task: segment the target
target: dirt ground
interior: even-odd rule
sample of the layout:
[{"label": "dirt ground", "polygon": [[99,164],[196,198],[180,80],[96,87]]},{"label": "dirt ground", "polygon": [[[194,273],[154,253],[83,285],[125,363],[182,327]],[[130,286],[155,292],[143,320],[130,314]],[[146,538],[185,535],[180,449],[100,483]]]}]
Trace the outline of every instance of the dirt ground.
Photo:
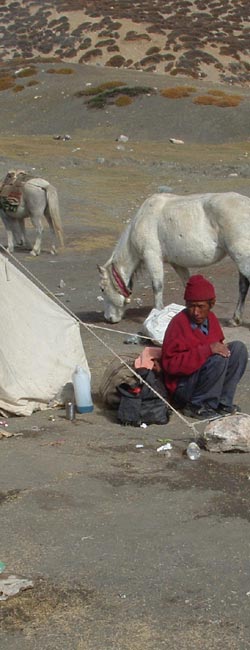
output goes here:
[{"label": "dirt ground", "polygon": [[[109,106],[103,110],[90,110],[72,94],[85,85],[123,76],[127,83],[141,84],[141,74],[76,66],[74,76],[46,75],[46,66],[40,66],[39,89],[30,88],[14,97],[10,90],[1,94],[1,177],[12,167],[23,168],[51,181],[58,191],[65,234],[65,249],[55,257],[49,255],[49,237],[46,229],[41,257],[33,259],[27,251],[16,250],[15,259],[54,294],[60,292],[60,279],[66,283],[60,301],[82,320],[82,337],[92,376],[94,412],[67,422],[64,409],[49,410],[26,418],[10,417],[9,430],[22,435],[0,441],[1,561],[5,562],[7,574],[22,575],[34,581],[34,588],[0,604],[1,646],[13,650],[153,650],[161,648],[187,650],[244,650],[250,647],[249,622],[249,454],[214,454],[202,451],[201,459],[194,464],[182,454],[192,436],[192,429],[174,414],[167,426],[151,426],[145,429],[118,426],[115,414],[104,409],[98,398],[99,379],[112,357],[112,350],[120,354],[141,351],[142,347],[123,344],[128,333],[137,333],[152,306],[152,294],[146,273],[137,279],[130,308],[122,322],[110,328],[103,320],[97,265],[106,262],[121,231],[144,199],[164,184],[177,193],[236,190],[250,197],[249,174],[249,91],[244,90],[245,100],[236,108],[194,107],[189,98],[168,102],[159,96],[138,98],[126,109]],[[215,283],[217,294],[216,312],[224,328],[227,340],[238,338],[245,341],[250,351],[250,308],[247,300],[242,327],[235,329],[228,326],[237,298],[237,273],[230,259],[206,270],[206,275]],[[165,303],[182,303],[183,289],[175,273],[166,266]],[[236,394],[243,411],[249,413],[249,366]],[[166,86],[166,77],[143,74],[143,82],[159,87]],[[158,455],[156,449],[166,437],[172,440],[173,448],[169,456]],[[99,325],[98,341],[83,323]],[[169,143],[171,137],[184,139],[183,146]],[[6,233],[0,226],[1,244],[6,245]],[[117,140],[122,133],[130,138],[124,145]],[[54,135],[71,135],[69,140],[54,139]]]}]

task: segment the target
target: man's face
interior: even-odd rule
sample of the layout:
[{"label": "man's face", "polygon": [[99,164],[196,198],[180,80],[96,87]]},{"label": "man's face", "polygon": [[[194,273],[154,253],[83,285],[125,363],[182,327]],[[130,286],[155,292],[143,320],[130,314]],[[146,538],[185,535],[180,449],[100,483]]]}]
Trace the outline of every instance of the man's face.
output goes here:
[{"label": "man's face", "polygon": [[198,325],[201,325],[207,317],[209,312],[211,308],[211,302],[205,301],[194,301],[192,302],[187,302],[186,305],[187,310],[189,317],[191,321]]}]

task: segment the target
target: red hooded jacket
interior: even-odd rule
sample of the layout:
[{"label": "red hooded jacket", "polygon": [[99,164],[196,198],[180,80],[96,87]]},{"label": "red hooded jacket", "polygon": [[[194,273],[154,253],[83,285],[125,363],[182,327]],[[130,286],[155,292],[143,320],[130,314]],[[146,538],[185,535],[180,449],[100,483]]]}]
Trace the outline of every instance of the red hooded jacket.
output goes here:
[{"label": "red hooded jacket", "polygon": [[170,394],[175,392],[179,378],[183,375],[189,375],[198,370],[212,354],[210,344],[217,342],[223,342],[224,335],[218,320],[216,316],[211,312],[208,313],[208,334],[204,334],[199,328],[192,329],[191,322],[185,309],[174,316],[170,322],[165,333],[162,349],[161,363],[164,373],[165,384]]}]

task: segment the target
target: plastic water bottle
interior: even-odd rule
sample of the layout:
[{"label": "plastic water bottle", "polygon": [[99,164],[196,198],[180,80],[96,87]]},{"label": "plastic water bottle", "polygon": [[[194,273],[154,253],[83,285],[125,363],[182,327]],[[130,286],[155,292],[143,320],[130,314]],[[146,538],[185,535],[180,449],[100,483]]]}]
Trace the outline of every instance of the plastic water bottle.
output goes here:
[{"label": "plastic water bottle", "polygon": [[186,453],[189,459],[192,460],[197,460],[200,458],[201,454],[200,448],[197,443],[193,442],[191,442],[188,446],[186,450]]},{"label": "plastic water bottle", "polygon": [[76,407],[77,413],[85,413],[93,411],[93,404],[91,394],[91,379],[89,373],[80,366],[78,364],[72,376],[72,379],[74,388]]}]

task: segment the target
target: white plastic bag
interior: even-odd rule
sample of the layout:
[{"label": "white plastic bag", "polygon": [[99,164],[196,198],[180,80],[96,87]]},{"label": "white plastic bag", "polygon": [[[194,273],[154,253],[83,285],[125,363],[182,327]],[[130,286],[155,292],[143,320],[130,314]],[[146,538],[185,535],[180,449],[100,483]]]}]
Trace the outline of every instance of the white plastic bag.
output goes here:
[{"label": "white plastic bag", "polygon": [[153,308],[147,317],[143,324],[143,331],[155,344],[162,345],[166,329],[169,323],[174,316],[185,308],[183,307],[185,306],[174,303],[172,303],[160,310]]}]

